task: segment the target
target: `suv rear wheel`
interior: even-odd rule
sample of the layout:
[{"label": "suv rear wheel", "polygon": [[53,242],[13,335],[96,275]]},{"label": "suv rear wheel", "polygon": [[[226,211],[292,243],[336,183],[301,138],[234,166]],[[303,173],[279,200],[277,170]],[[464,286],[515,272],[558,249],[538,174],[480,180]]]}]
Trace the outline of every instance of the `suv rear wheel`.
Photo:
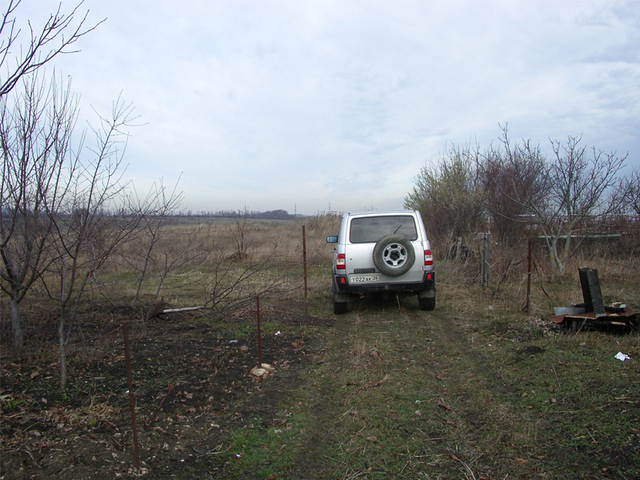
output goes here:
[{"label": "suv rear wheel", "polygon": [[345,294],[341,293],[333,292],[333,306],[334,314],[338,315],[343,314],[348,312],[349,302],[349,294]]},{"label": "suv rear wheel", "polygon": [[420,298],[419,296],[419,306],[421,310],[426,311],[430,311],[435,309],[436,301],[435,297],[431,298]]},{"label": "suv rear wheel", "polygon": [[436,303],[436,294],[435,289],[430,289],[428,290],[424,290],[418,293],[419,306],[421,310],[429,311],[435,309]]}]

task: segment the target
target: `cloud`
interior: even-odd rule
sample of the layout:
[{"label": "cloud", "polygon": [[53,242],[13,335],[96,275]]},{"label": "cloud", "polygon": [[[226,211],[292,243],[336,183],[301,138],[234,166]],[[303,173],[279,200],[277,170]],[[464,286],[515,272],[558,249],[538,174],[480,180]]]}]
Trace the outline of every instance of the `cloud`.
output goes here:
[{"label": "cloud", "polygon": [[[630,162],[638,164],[640,119],[639,62],[640,8],[636,2],[521,2],[321,1],[317,2],[263,1],[175,2],[134,0],[88,1],[91,20],[108,17],[108,21],[81,41],[82,52],[65,57],[58,63],[82,95],[84,112],[90,118],[88,105],[105,112],[120,92],[133,103],[146,125],[132,130],[127,155],[128,173],[144,186],[162,176],[168,182],[182,176],[186,207],[193,210],[294,208],[309,213],[328,207],[347,210],[366,206],[399,208],[421,166],[442,154],[448,144],[478,143],[487,147],[500,133],[498,125],[508,123],[514,138],[529,138],[546,146],[549,139],[583,134],[585,142],[605,150],[631,151]],[[41,1],[35,17],[58,6],[54,0]]]}]

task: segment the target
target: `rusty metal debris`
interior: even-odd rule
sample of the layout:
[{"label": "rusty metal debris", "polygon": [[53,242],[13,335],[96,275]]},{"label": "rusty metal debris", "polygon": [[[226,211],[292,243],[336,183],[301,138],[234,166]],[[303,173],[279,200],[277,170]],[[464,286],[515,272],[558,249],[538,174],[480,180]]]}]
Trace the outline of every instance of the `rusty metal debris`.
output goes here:
[{"label": "rusty metal debris", "polygon": [[625,333],[638,326],[639,313],[619,302],[608,306],[604,306],[597,270],[586,267],[580,267],[579,274],[583,295],[584,303],[554,309],[556,314],[549,318],[553,323],[564,326],[567,330],[575,332],[585,329],[595,329],[615,333]]}]

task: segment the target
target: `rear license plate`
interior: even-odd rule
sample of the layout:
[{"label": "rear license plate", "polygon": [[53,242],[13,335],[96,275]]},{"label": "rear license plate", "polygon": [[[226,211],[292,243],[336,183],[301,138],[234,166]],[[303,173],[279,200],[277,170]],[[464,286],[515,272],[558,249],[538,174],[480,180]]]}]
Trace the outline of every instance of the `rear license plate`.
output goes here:
[{"label": "rear license plate", "polygon": [[350,283],[372,283],[379,282],[380,280],[380,276],[376,274],[367,275],[369,274],[365,275],[352,275],[349,277]]}]

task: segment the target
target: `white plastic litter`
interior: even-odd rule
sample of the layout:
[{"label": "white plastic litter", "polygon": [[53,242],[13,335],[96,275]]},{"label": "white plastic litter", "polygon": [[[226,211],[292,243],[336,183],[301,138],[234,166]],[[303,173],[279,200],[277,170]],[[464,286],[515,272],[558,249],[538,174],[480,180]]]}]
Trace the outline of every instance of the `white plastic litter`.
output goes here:
[{"label": "white plastic litter", "polygon": [[621,361],[629,360],[631,359],[628,355],[621,352],[618,352],[615,357],[617,359]]}]

